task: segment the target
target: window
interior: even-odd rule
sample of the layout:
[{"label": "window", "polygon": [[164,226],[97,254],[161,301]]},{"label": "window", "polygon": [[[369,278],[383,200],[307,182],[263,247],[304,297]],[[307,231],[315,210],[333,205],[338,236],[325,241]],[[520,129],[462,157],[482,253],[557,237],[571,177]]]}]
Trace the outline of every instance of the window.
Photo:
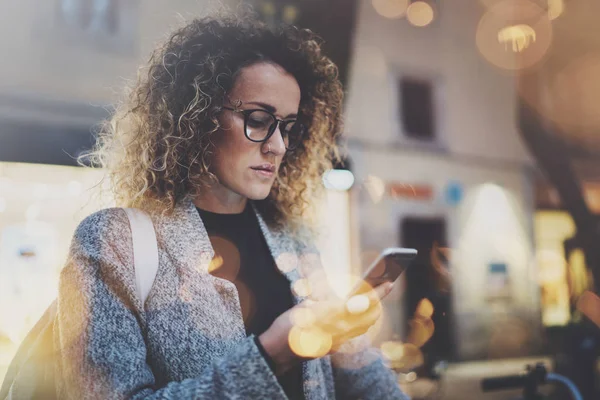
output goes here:
[{"label": "window", "polygon": [[119,7],[118,0],[60,0],[59,7],[59,19],[66,24],[80,29],[83,31],[90,30],[105,34],[113,35],[118,32],[119,24]]},{"label": "window", "polygon": [[119,28],[118,0],[95,0],[94,3],[93,12],[92,29],[112,35],[118,34]]},{"label": "window", "polygon": [[91,10],[90,7],[90,1],[74,0],[60,0],[59,5],[59,17],[60,21],[69,26],[81,29],[85,29],[89,26]]},{"label": "window", "polygon": [[99,47],[105,50],[115,51],[129,54],[134,46],[137,33],[137,24],[139,1],[135,0],[55,0],[57,16],[53,30],[60,32],[63,38],[70,42],[79,42],[87,46]]},{"label": "window", "polygon": [[402,78],[400,81],[400,97],[401,117],[404,131],[407,136],[413,138],[426,141],[432,141],[436,139],[433,91],[432,82],[426,80],[422,80],[410,78]]}]

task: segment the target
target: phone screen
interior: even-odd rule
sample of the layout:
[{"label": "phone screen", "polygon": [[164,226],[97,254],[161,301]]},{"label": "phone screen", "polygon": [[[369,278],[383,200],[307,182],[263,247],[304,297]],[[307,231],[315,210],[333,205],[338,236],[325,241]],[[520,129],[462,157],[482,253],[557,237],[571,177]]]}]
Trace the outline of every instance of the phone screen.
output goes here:
[{"label": "phone screen", "polygon": [[350,295],[354,295],[366,292],[386,282],[393,282],[401,275],[414,259],[417,255],[417,251],[413,249],[386,249],[378,258],[367,271],[361,282],[355,288]]}]

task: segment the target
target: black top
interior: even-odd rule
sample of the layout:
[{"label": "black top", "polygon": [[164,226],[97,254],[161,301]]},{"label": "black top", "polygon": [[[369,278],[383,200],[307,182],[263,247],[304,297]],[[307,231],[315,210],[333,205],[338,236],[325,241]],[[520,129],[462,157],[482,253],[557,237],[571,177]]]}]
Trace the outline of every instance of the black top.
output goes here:
[{"label": "black top", "polygon": [[[252,208],[249,203],[241,214],[219,214],[197,209],[205,226],[215,253],[211,274],[235,283],[238,293],[247,335],[253,335],[257,337],[268,329],[276,318],[294,305],[289,281],[277,268]],[[302,365],[299,364],[277,379],[290,399],[304,399],[302,385]],[[272,368],[272,362],[262,348],[258,346]]]}]

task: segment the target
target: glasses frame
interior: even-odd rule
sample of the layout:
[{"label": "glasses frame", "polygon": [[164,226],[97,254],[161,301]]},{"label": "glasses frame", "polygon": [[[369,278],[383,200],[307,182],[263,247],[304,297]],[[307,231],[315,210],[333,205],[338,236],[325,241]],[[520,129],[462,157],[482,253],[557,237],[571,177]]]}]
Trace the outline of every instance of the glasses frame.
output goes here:
[{"label": "glasses frame", "polygon": [[[300,123],[304,128],[304,125],[296,119],[285,120],[279,119],[271,112],[267,110],[261,108],[249,109],[242,109],[223,106],[221,108],[232,111],[236,113],[241,113],[244,117],[244,134],[247,139],[255,143],[263,143],[269,140],[278,128],[279,128],[281,134],[287,125],[291,123]],[[274,122],[269,128],[268,132],[264,139],[257,140],[249,137],[247,125],[250,114],[257,111],[263,112],[269,114],[273,118]],[[286,144],[286,150],[290,151],[294,150],[298,148],[298,146],[289,147],[289,141],[287,146]],[[303,133],[299,136],[303,136],[304,132]]]}]

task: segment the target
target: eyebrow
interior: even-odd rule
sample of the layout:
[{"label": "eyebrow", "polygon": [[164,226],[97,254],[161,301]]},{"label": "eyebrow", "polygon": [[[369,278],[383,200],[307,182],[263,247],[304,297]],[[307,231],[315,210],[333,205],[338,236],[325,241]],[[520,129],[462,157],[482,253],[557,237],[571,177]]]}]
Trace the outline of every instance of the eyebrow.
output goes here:
[{"label": "eyebrow", "polygon": [[[265,103],[259,102],[248,102],[245,104],[251,104],[259,106],[272,113],[275,114],[277,110],[274,106]],[[283,119],[286,119],[297,118],[297,114],[290,114]]]}]

